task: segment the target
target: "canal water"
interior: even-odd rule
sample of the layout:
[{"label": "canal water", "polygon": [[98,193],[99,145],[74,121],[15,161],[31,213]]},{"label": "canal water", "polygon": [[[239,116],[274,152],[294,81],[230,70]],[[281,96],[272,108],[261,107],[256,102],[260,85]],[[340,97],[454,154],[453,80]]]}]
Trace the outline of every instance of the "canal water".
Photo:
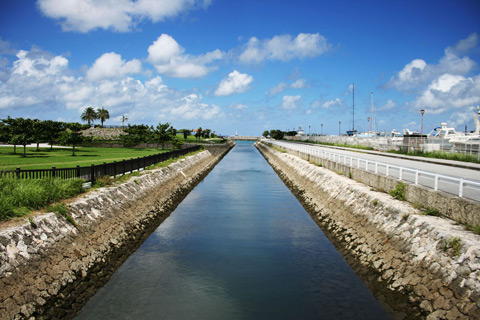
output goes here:
[{"label": "canal water", "polygon": [[95,294],[75,319],[307,319],[389,319],[388,315],[348,265],[251,142],[239,142],[143,244],[117,271],[108,283]]}]

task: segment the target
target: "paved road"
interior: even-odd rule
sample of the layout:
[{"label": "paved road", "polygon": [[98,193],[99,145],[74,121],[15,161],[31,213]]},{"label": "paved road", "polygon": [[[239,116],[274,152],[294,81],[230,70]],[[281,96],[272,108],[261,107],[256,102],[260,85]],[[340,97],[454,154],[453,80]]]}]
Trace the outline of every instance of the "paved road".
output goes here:
[{"label": "paved road", "polygon": [[[464,162],[437,160],[427,160],[430,162],[422,162],[423,158],[403,156],[397,156],[390,154],[383,154],[380,152],[371,152],[353,151],[342,148],[337,148],[333,149],[328,147],[301,143],[278,141],[273,142],[287,146],[305,146],[315,149],[370,161],[375,161],[393,166],[399,166],[412,169],[454,178],[462,178],[469,181],[480,183],[480,166],[475,164],[469,165],[472,168],[463,168],[457,166],[463,166]],[[458,194],[459,190],[458,181],[441,178],[438,180],[439,189],[454,194]],[[475,200],[480,200],[480,187],[467,183],[462,195]],[[433,188],[435,181],[433,176],[420,174],[418,183]],[[415,173],[406,171],[402,174],[405,181],[415,181]],[[389,174],[398,177],[399,169],[389,168]],[[386,166],[378,166],[378,173],[382,174],[386,174]],[[369,165],[369,171],[374,171],[374,164]]]}]

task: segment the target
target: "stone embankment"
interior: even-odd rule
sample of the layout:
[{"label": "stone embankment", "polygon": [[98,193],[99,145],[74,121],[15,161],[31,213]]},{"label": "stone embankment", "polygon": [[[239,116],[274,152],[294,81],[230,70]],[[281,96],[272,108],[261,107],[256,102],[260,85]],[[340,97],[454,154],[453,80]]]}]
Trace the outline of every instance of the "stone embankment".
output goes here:
[{"label": "stone embankment", "polygon": [[294,192],[315,220],[356,272],[372,290],[379,300],[392,315],[394,319],[480,319],[480,236],[473,234],[451,220],[424,215],[407,202],[396,200],[386,193],[374,191],[371,187],[287,153],[280,152],[261,143],[256,143],[257,147],[281,177]]},{"label": "stone embankment", "polygon": [[[411,183],[405,183],[404,188],[404,196],[407,201],[416,204],[416,206],[435,211],[440,215],[466,225],[476,226],[480,226],[480,202],[461,197],[458,197],[447,193]],[[396,178],[379,174],[349,165],[339,161],[330,160],[292,149],[282,146],[281,149],[289,153],[308,161],[320,164],[325,168],[344,175],[380,191],[388,192],[395,189],[399,183]],[[267,141],[263,143],[270,145]]]},{"label": "stone embankment", "polygon": [[188,193],[215,165],[233,146],[233,142],[222,146],[216,146],[174,163],[167,167],[145,172],[141,176],[137,176],[122,184],[103,188],[90,192],[70,202],[68,212],[76,222],[75,226],[68,222],[61,216],[52,213],[36,216],[30,223],[27,219],[23,224],[0,229],[0,319],[58,319],[71,318],[95,292],[98,288],[102,286],[122,263],[159,225]]}]

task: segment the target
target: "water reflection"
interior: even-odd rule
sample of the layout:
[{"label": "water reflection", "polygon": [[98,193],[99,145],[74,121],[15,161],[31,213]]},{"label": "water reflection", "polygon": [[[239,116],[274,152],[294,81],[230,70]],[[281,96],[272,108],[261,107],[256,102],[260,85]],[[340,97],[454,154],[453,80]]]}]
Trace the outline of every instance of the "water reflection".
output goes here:
[{"label": "water reflection", "polygon": [[250,142],[240,142],[208,176],[187,197],[172,214],[120,268],[104,288],[100,289],[79,314],[77,319],[367,319],[388,319],[389,317],[294,197]]}]

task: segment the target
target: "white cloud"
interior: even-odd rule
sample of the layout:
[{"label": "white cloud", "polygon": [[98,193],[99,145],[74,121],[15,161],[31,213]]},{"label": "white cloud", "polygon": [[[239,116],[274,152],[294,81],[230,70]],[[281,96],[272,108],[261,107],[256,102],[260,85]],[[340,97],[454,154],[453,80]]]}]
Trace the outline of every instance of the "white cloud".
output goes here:
[{"label": "white cloud", "polygon": [[301,89],[305,88],[309,86],[305,79],[297,79],[296,81],[290,84],[284,83],[286,82],[281,82],[274,87],[270,88],[268,92],[268,94],[272,96],[280,93],[290,88],[297,89]]},{"label": "white cloud", "polygon": [[248,106],[238,103],[239,104],[234,104],[229,106],[229,108],[236,110],[244,110],[248,109]]},{"label": "white cloud", "polygon": [[[2,112],[12,116],[23,116],[27,114],[31,117],[57,119],[61,117],[67,121],[80,121],[80,114],[86,106],[100,107],[104,106],[109,110],[112,120],[120,115],[129,113],[129,123],[154,123],[158,121],[167,121],[187,119],[206,120],[221,118],[225,115],[219,106],[204,103],[202,96],[185,92],[181,92],[167,86],[159,76],[144,82],[125,75],[119,74],[114,77],[102,77],[94,81],[82,76],[72,76],[73,72],[68,67],[68,60],[61,56],[53,56],[47,53],[36,50],[31,52],[21,51],[17,54],[17,59],[11,66],[6,68],[7,77],[5,81],[0,82],[0,108]],[[128,63],[121,60],[120,66],[129,70]],[[92,72],[94,66],[86,72]]]},{"label": "white cloud", "polygon": [[241,93],[247,91],[249,87],[253,80],[253,77],[247,74],[243,74],[235,70],[229,74],[228,77],[222,80],[219,85],[215,92],[215,96],[227,96],[236,93]]},{"label": "white cloud", "polygon": [[209,105],[202,102],[202,97],[196,94],[191,94],[182,98],[179,106],[171,109],[169,113],[175,117],[182,117],[186,119],[200,119],[207,120],[224,117],[220,107],[215,105]]},{"label": "white cloud", "polygon": [[243,51],[239,56],[240,62],[248,64],[259,63],[268,60],[288,61],[297,58],[302,59],[315,57],[324,53],[330,50],[331,46],[323,36],[318,33],[313,34],[307,33],[300,33],[294,38],[290,35],[284,35],[274,36],[273,38],[261,40],[255,37],[250,38]]},{"label": "white cloud", "polygon": [[293,83],[291,84],[291,88],[298,89],[302,89],[307,87],[308,85],[305,79],[298,79]]},{"label": "white cloud", "polygon": [[459,75],[465,76],[475,68],[476,63],[467,56],[462,57],[459,55],[467,53],[471,49],[477,46],[478,40],[478,35],[474,33],[465,39],[461,40],[453,47],[447,47],[444,51],[444,56],[440,59],[438,64],[428,64],[424,59],[414,59],[409,63],[400,71],[396,75],[392,77],[386,85],[387,88],[393,88],[402,91],[407,91],[420,88],[428,83],[444,74]]},{"label": "white cloud", "polygon": [[163,21],[167,18],[175,17],[189,10],[201,7],[205,8],[210,4],[210,0],[203,1],[191,0],[136,0],[138,1],[127,0],[38,0],[37,5],[44,15],[59,21],[64,31],[69,31],[88,32],[95,29],[111,29],[118,32],[124,32],[129,31],[143,19],[149,19],[153,22]]},{"label": "white cloud", "polygon": [[169,35],[165,34],[161,34],[158,38],[148,49],[148,61],[153,64],[158,72],[165,75],[178,78],[199,78],[204,76],[213,69],[207,66],[207,64],[224,57],[224,53],[219,50],[218,49],[200,56],[192,56],[184,54],[185,49],[179,45],[175,39]]},{"label": "white cloud", "polygon": [[322,104],[322,108],[327,109],[341,107],[345,106],[344,105],[344,103],[338,98],[335,99],[326,101]]},{"label": "white cloud", "polygon": [[397,105],[393,100],[389,99],[388,99],[385,104],[377,108],[376,107],[376,111],[388,111],[396,108],[397,106]]},{"label": "white cloud", "polygon": [[108,53],[104,53],[101,57],[97,59],[90,69],[86,72],[87,79],[92,80],[96,80],[108,78],[113,78],[122,77],[129,74],[135,74],[141,72],[141,63],[138,59],[133,59],[127,62],[124,60],[122,60],[120,55],[113,52]]},{"label": "white cloud", "polygon": [[301,100],[301,96],[299,95],[291,96],[289,95],[285,95],[283,98],[282,103],[281,105],[283,109],[289,110],[293,110],[299,108],[299,106],[298,104]]},{"label": "white cloud", "polygon": [[411,108],[412,111],[422,109],[426,110],[428,113],[435,114],[443,113],[449,110],[467,108],[471,107],[480,103],[480,75],[472,77],[466,77],[448,74],[443,74],[438,78],[431,82],[427,88],[423,92],[414,102]]},{"label": "white cloud", "polygon": [[269,92],[269,95],[275,95],[280,93],[288,89],[290,87],[285,82],[281,82],[274,87],[270,88]]},{"label": "white cloud", "polygon": [[29,51],[21,50],[16,55],[18,59],[14,63],[13,74],[32,76],[36,77],[41,78],[58,74],[64,70],[68,67],[68,60],[61,56],[57,56],[50,58],[47,56],[43,56],[37,57],[38,53],[37,51],[27,52]]},{"label": "white cloud", "polygon": [[458,41],[454,46],[448,47],[444,50],[444,56],[439,60],[438,64],[429,64],[422,59],[416,59],[409,63],[386,84],[386,88],[393,88],[400,91],[414,92],[416,96],[413,101],[405,103],[405,106],[409,107],[412,112],[418,112],[421,108],[430,114],[439,114],[451,111],[471,108],[480,103],[480,74],[472,74],[477,64],[467,56],[462,56],[478,46],[478,35],[474,33],[464,39]]}]

